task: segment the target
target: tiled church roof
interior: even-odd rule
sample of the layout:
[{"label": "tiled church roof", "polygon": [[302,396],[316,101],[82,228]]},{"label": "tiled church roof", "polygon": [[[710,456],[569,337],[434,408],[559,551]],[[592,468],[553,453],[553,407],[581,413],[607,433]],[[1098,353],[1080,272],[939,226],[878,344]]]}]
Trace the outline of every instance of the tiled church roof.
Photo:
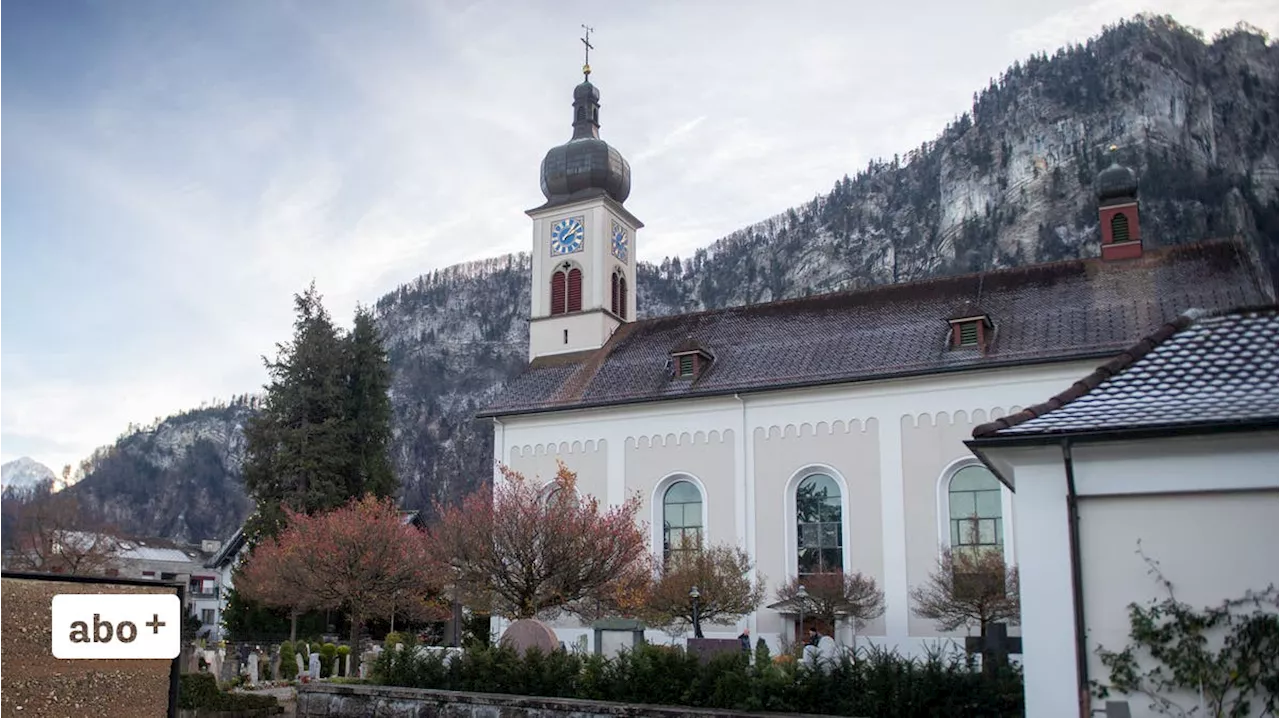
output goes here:
[{"label": "tiled church roof", "polygon": [[[497,416],[849,382],[1112,355],[1130,344],[1133,340],[1192,307],[1214,310],[1266,304],[1275,301],[1236,241],[1217,241],[1146,250],[1141,258],[1108,262],[1096,258],[1066,261],[631,322],[622,324],[602,349],[536,358],[479,416]],[[969,306],[993,322],[985,348],[950,349],[948,319]],[[671,352],[693,339],[715,356],[709,366],[693,378],[677,378],[670,367]]]},{"label": "tiled church roof", "polygon": [[1250,422],[1276,423],[1280,411],[1280,327],[1275,306],[1262,309],[1245,309],[1196,318],[1199,313],[1188,313],[1168,323],[1049,401],[975,428],[973,438],[1023,436]]}]

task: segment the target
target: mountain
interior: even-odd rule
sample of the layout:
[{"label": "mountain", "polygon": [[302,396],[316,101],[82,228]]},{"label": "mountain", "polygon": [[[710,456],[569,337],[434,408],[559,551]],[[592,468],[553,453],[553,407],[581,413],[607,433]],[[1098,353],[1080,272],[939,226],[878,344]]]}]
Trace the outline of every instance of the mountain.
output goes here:
[{"label": "mountain", "polygon": [[113,445],[99,449],[85,461],[84,478],[68,489],[109,525],[128,535],[166,538],[185,543],[199,543],[203,538],[225,539],[237,530],[252,506],[240,481],[240,468],[245,452],[244,425],[257,407],[258,398],[243,395],[227,403],[190,410],[143,427],[133,427]]},{"label": "mountain", "polygon": [[[1277,205],[1277,44],[1243,26],[1208,40],[1165,17],[1146,16],[1112,26],[1088,42],[1020,61],[974,95],[974,103],[934,140],[836,181],[831,192],[719,240],[687,257],[639,265],[636,291],[641,317],[752,303],[948,274],[1098,254],[1099,241],[1092,178],[1115,158],[1140,171],[1144,240],[1164,246],[1229,235],[1244,237],[1275,280],[1280,210]],[[471,417],[526,362],[530,257],[519,253],[434,271],[379,298],[375,310],[393,368],[393,460],[405,487],[405,505],[429,510],[436,501],[452,501],[492,476],[492,427]],[[227,537],[250,506],[237,482],[243,440],[239,430],[253,405],[246,399],[225,407],[188,412],[127,436],[92,459],[85,479],[74,488],[129,531],[178,538]]]},{"label": "mountain", "polygon": [[51,488],[58,487],[59,479],[53,470],[29,457],[23,457],[0,465],[0,492],[29,492],[35,490],[40,484],[46,484]]}]

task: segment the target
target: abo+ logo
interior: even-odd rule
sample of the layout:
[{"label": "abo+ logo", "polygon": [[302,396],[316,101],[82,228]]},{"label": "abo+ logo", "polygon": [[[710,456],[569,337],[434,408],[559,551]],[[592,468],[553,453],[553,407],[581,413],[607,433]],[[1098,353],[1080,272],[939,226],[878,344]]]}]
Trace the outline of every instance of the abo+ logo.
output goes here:
[{"label": "abo+ logo", "polygon": [[61,594],[54,597],[52,603],[52,653],[58,659],[172,659],[180,653],[180,608],[178,596],[169,594]]}]

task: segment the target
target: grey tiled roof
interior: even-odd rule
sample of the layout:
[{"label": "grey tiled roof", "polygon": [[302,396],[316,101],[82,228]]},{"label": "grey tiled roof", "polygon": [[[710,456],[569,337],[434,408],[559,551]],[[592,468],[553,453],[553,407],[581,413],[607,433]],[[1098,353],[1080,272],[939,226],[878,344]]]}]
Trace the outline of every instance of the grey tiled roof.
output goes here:
[{"label": "grey tiled roof", "polygon": [[[1109,262],[1095,258],[1052,263],[624,323],[601,349],[536,359],[501,392],[479,416],[495,416],[754,391],[1113,355],[1144,333],[1194,306],[1212,310],[1272,303],[1270,293],[1235,241],[1217,241],[1147,250],[1141,258]],[[949,349],[947,318],[988,314],[993,325],[987,351]],[[694,379],[674,377],[668,363],[673,350],[693,340],[715,357],[708,369]]]},{"label": "grey tiled roof", "polygon": [[1122,429],[1153,428],[1277,420],[1280,415],[1280,326],[1275,306],[1269,308],[1232,311],[1206,316],[1190,313],[1168,324],[1050,401],[979,427],[974,432],[975,438],[1019,436]]}]

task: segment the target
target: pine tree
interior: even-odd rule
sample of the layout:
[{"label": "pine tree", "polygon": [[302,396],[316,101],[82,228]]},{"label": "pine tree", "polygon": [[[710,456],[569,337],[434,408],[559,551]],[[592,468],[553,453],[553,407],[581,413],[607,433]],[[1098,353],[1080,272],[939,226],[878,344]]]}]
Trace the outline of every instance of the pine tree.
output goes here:
[{"label": "pine tree", "polygon": [[380,340],[372,312],[364,307],[357,307],[353,329],[347,341],[347,416],[350,422],[351,453],[353,463],[348,476],[348,495],[355,497],[369,492],[379,497],[393,497],[400,488],[387,454],[391,438],[392,408],[388,392],[391,384],[391,373],[388,358]]},{"label": "pine tree", "polygon": [[250,420],[245,431],[247,446],[244,470],[245,488],[258,506],[246,529],[251,540],[278,533],[283,517],[282,505],[306,513],[342,505],[350,495],[350,423],[347,418],[347,376],[344,341],[321,302],[321,298],[313,283],[305,293],[295,296],[296,318],[292,343],[278,345],[278,357],[275,362],[263,359],[271,379],[262,411]]}]

